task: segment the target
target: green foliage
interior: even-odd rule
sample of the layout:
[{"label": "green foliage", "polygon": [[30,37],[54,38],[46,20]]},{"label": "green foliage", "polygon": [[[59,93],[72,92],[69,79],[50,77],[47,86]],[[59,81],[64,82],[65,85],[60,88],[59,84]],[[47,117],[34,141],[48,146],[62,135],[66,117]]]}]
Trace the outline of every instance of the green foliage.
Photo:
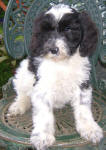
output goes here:
[{"label": "green foliage", "polygon": [[3,35],[3,28],[1,23],[0,28],[0,63],[9,58],[9,57],[6,51],[4,46]]},{"label": "green foliage", "polygon": [[17,67],[19,61],[17,61],[13,59],[10,57],[9,57],[8,53],[7,53],[4,45],[3,34],[3,26],[4,25],[0,24],[0,98],[2,98],[2,86],[7,83],[7,82],[10,77],[14,75],[15,68]]},{"label": "green foliage", "polygon": [[12,75],[13,77],[14,68],[8,60],[5,61],[1,63],[0,64],[0,87],[2,87],[8,80]]},{"label": "green foliage", "polygon": [[2,87],[8,80],[12,75],[13,77],[13,71],[16,65],[16,60],[14,60],[8,56],[8,55],[4,46],[3,35],[3,30],[1,25],[0,27],[0,87]]},{"label": "green foliage", "polygon": [[1,23],[0,26],[0,34],[3,34],[3,28]]},{"label": "green foliage", "polygon": [[104,5],[106,5],[106,1],[104,1]]},{"label": "green foliage", "polygon": [[[3,18],[5,13],[2,9],[1,7],[0,9],[0,19]],[[3,0],[4,3],[7,7],[8,1],[8,0]]]}]

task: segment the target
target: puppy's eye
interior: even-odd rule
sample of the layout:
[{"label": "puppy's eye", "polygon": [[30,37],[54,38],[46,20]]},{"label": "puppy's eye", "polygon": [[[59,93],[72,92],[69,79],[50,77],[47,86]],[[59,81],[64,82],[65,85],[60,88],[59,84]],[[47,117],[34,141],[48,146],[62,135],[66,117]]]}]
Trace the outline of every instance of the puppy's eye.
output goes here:
[{"label": "puppy's eye", "polygon": [[66,26],[64,29],[64,31],[71,31],[71,30],[70,26]]}]

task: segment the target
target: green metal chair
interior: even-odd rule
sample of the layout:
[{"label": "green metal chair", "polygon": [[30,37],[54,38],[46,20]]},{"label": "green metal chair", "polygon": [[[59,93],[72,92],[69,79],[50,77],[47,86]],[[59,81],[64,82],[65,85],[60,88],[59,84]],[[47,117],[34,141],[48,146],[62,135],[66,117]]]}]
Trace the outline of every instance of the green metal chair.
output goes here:
[{"label": "green metal chair", "polygon": [[[68,105],[61,110],[55,110],[56,122],[56,142],[53,146],[48,149],[51,150],[106,150],[106,109],[106,50],[106,0],[19,0],[19,4],[14,0],[9,0],[7,9],[4,20],[4,39],[7,52],[8,51],[9,55],[16,59],[22,58],[26,55],[28,55],[28,48],[30,40],[32,33],[33,21],[36,15],[40,12],[47,9],[51,3],[60,3],[62,2],[67,4],[76,5],[76,7],[79,11],[84,10],[88,11],[92,18],[96,23],[99,30],[99,40],[96,52],[90,59],[92,64],[92,74],[91,78],[94,89],[93,94],[93,104],[92,108],[94,117],[95,119],[104,130],[104,137],[102,141],[98,145],[94,145],[88,142],[83,139],[76,133],[73,116],[72,115],[72,111]],[[12,81],[12,77],[4,87],[3,85],[3,98],[0,102],[0,145],[8,150],[25,150],[33,148],[29,141],[30,134],[32,127],[31,113],[30,111],[25,114],[21,116],[11,117],[7,115],[8,108],[12,101],[15,95],[13,88]]]}]

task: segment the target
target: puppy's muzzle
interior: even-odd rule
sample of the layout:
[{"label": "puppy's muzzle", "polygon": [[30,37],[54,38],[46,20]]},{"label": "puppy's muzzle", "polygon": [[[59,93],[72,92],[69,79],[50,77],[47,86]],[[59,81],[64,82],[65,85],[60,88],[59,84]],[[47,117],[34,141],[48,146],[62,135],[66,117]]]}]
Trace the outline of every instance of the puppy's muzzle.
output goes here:
[{"label": "puppy's muzzle", "polygon": [[57,55],[59,52],[59,48],[60,47],[56,46],[56,39],[54,38],[50,38],[45,44],[45,48],[44,46],[45,52],[46,50],[49,54],[50,53],[54,55]]}]

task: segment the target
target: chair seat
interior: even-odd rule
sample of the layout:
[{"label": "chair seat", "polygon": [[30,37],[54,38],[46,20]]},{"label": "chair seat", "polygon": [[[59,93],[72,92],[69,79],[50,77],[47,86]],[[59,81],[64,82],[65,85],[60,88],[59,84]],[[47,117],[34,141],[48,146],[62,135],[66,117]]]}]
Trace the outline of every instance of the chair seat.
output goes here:
[{"label": "chair seat", "polygon": [[[32,128],[32,121],[31,110],[27,111],[24,115],[10,116],[7,115],[9,106],[12,103],[15,96],[15,94],[13,94],[10,96],[9,97],[9,93],[14,93],[11,90],[10,85],[11,79],[4,87],[3,91],[4,99],[3,98],[0,102],[0,138],[11,143],[15,143],[20,145],[20,144],[24,146],[25,147],[31,147],[31,145],[29,139]],[[55,122],[56,130],[56,142],[52,147],[52,149],[56,149],[61,148],[61,149],[70,148],[77,150],[77,149],[80,145],[81,149],[82,150],[88,150],[90,146],[93,149],[91,150],[95,150],[95,147],[100,147],[104,145],[105,148],[105,136],[104,138],[99,145],[93,145],[80,137],[77,133],[75,129],[74,119],[72,110],[70,106],[68,105],[67,105],[62,109],[58,109],[54,110],[54,112],[56,123]],[[102,128],[103,128],[104,132],[105,134],[106,132],[106,115],[105,117],[106,111],[105,109],[106,103],[105,104],[106,96],[102,94],[102,93],[95,90],[94,92],[93,90],[93,101],[92,110],[96,123],[97,121]],[[99,149],[102,150],[106,150],[104,149]],[[9,88],[9,92],[8,91]]]}]

